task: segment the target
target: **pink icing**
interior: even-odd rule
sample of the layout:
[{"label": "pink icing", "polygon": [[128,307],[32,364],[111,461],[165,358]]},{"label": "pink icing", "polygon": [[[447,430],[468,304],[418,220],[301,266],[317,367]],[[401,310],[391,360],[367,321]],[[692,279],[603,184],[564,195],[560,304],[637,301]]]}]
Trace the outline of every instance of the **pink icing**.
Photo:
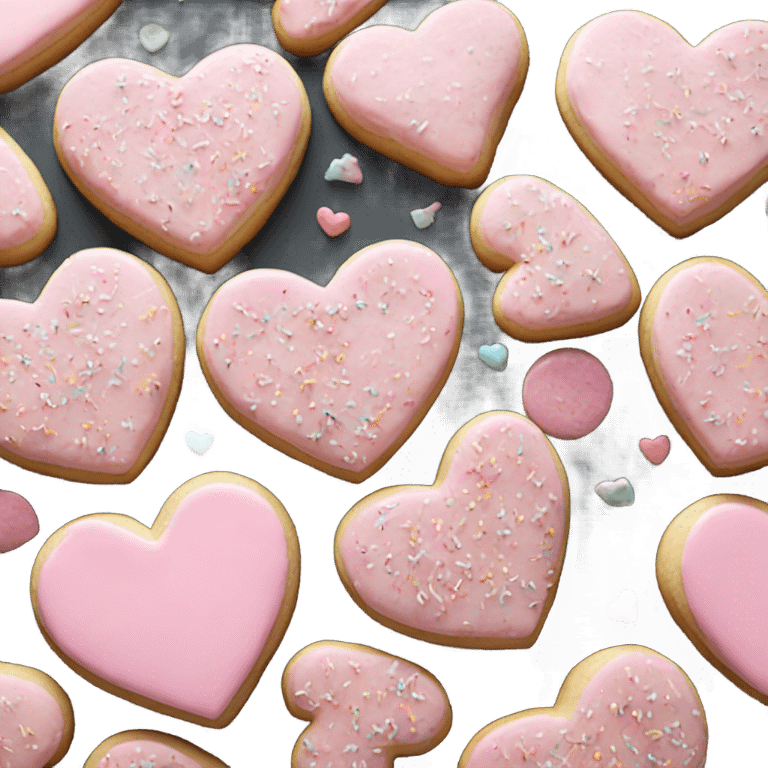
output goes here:
[{"label": "pink icing", "polygon": [[497,186],[487,198],[479,224],[480,230],[490,248],[508,259],[508,268],[519,265],[505,280],[496,297],[504,316],[517,325],[535,329],[564,327],[603,320],[626,308],[634,294],[631,272],[617,246],[600,224],[582,209],[573,198],[547,182],[530,176],[513,176]]},{"label": "pink icing", "polygon": [[177,750],[161,742],[141,740],[131,740],[122,742],[110,748],[109,752],[99,761],[97,768],[201,768],[200,764]]},{"label": "pink icing", "polygon": [[624,653],[611,660],[592,677],[582,691],[574,714],[568,719],[546,715],[535,715],[500,725],[476,744],[466,763],[466,768],[501,768],[566,765],[575,768],[598,766],[609,768],[655,768],[659,766],[684,766],[688,768],[700,768],[705,764],[707,742],[706,725],[694,690],[679,668],[667,659],[637,651]]},{"label": "pink icing", "polygon": [[37,234],[44,220],[44,212],[42,200],[31,178],[14,151],[3,138],[0,131],[0,256],[3,250],[18,246],[28,241]]},{"label": "pink icing", "polygon": [[347,768],[355,763],[370,768],[389,768],[392,763],[391,751],[416,746],[439,737],[450,718],[449,702],[441,686],[409,662],[359,647],[346,647],[342,644],[319,643],[301,652],[291,661],[284,688],[291,703],[311,716],[312,723],[302,734],[299,747],[294,753],[294,768]]},{"label": "pink icing", "polygon": [[462,306],[451,271],[436,254],[423,246],[406,241],[387,241],[371,247],[345,263],[326,289],[286,272],[263,269],[248,272],[231,279],[215,294],[208,307],[202,349],[210,377],[229,405],[251,422],[332,467],[359,473],[386,453],[404,432],[412,430],[418,413],[433,394],[451,360],[462,325]]},{"label": "pink icing", "polygon": [[37,596],[40,621],[55,644],[71,659],[108,683],[164,704],[213,721],[222,714],[257,663],[268,640],[284,598],[289,563],[285,532],[271,504],[253,489],[220,482],[197,488],[182,500],[160,539],[152,542],[105,521],[84,518],[69,525],[65,537],[46,558],[39,571]]},{"label": "pink icing", "polygon": [[193,253],[207,253],[222,244],[271,195],[287,169],[304,121],[302,91],[293,69],[282,57],[258,45],[232,45],[206,57],[179,80],[141,63],[125,59],[105,59],[85,67],[65,87],[58,102],[54,128],[71,173],[92,192],[161,239]]},{"label": "pink icing", "polygon": [[371,0],[279,0],[280,14],[280,22],[287,35],[294,39],[303,40],[315,38],[339,28],[349,21],[354,16],[368,6],[376,4]]},{"label": "pink icing", "polygon": [[768,80],[761,74],[768,65],[768,24],[757,21],[736,22],[717,31],[693,49],[669,26],[642,13],[621,11],[600,16],[581,29],[569,57],[566,80],[568,97],[580,124],[610,160],[661,213],[681,225],[693,221],[714,210],[746,184],[768,161],[768,126],[763,108],[768,96]]},{"label": "pink icing", "polygon": [[355,123],[377,134],[396,141],[432,161],[460,172],[468,172],[476,166],[519,77],[524,42],[514,19],[502,5],[488,0],[462,0],[442,7],[428,16],[414,33],[392,26],[375,26],[354,33],[337,48],[329,74],[342,107]]},{"label": "pink icing", "polygon": [[35,511],[26,499],[16,493],[0,490],[0,553],[8,552],[21,546],[36,536],[39,531],[39,523]]},{"label": "pink icing", "polygon": [[562,542],[567,533],[566,489],[546,439],[539,429],[514,413],[486,416],[469,429],[449,461],[448,473],[439,487],[407,489],[360,507],[339,541],[340,559],[360,599],[374,610],[394,620],[421,631],[459,637],[498,638],[526,638],[537,628],[548,593],[560,572]]},{"label": "pink icing", "polygon": [[763,694],[768,694],[768,635],[765,618],[768,614],[768,591],[766,581],[765,554],[768,549],[768,514],[746,503],[724,503],[711,507],[697,520],[686,539],[682,555],[681,568],[686,599],[696,624],[719,657],[740,677]]},{"label": "pink icing", "polygon": [[156,428],[170,388],[175,349],[174,317],[153,277],[138,259],[115,249],[97,248],[79,252],[62,263],[35,304],[0,299],[0,438],[3,448],[21,458],[73,469],[112,474],[126,473],[135,463]]},{"label": "pink icing", "polygon": [[698,260],[672,277],[661,295],[653,320],[653,344],[663,385],[676,411],[714,464],[720,467],[728,467],[760,459],[768,454],[768,386],[768,358],[766,352],[768,333],[768,304],[763,290],[755,281],[738,272],[725,261],[711,262]]},{"label": "pink icing", "polygon": [[0,768],[43,768],[56,753],[62,740],[65,723],[61,709],[52,695],[40,685],[13,675],[0,673]]},{"label": "pink icing", "polygon": [[523,403],[527,416],[549,435],[564,439],[579,439],[598,427],[608,413],[612,401],[613,389],[610,375],[601,362],[591,354],[579,349],[558,349],[545,355],[535,362],[526,375],[523,385]]}]

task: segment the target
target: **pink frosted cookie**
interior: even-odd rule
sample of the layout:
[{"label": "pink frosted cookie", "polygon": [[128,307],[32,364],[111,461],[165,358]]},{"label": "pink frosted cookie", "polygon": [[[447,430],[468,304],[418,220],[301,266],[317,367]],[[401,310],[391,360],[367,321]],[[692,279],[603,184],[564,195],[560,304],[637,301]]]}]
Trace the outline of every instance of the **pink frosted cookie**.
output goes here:
[{"label": "pink frosted cookie", "polygon": [[184,335],[179,309],[167,283],[152,267],[127,253],[107,248],[94,248],[75,253],[58,268],[34,305],[12,300],[0,301],[0,457],[33,471],[82,482],[127,483],[136,478],[155,454],[170,420],[180,391],[184,360]]},{"label": "pink frosted cookie", "polygon": [[34,538],[39,533],[39,521],[33,508],[27,500],[18,494],[0,489],[0,553],[5,553],[14,550]]},{"label": "pink frosted cookie", "polygon": [[425,669],[403,659],[366,646],[342,642],[322,641],[308,646],[299,652],[288,662],[282,680],[283,696],[292,716],[311,722],[294,745],[291,768],[342,768],[349,766],[372,768],[391,768],[396,757],[424,754],[439,744],[450,730],[452,718],[451,708],[445,691],[437,679]]},{"label": "pink frosted cookie", "polygon": [[659,401],[678,431],[708,470],[715,476],[737,475],[768,465],[768,424],[765,387],[768,380],[768,358],[765,351],[768,334],[768,297],[764,288],[751,274],[733,262],[713,257],[701,257],[685,261],[662,275],[648,295],[640,316],[640,348],[647,371]]},{"label": "pink frosted cookie", "polygon": [[299,550],[295,530],[283,506],[269,491],[253,481],[231,473],[215,472],[193,478],[174,492],[163,507],[151,529],[124,515],[98,514],[77,519],[57,531],[43,546],[33,568],[31,588],[33,605],[38,624],[52,648],[73,669],[95,685],[135,703],[197,724],[219,728],[229,724],[246,702],[286,630],[295,605],[299,579]]},{"label": "pink frosted cookie", "polygon": [[516,17],[501,4],[488,0],[461,0],[447,4],[430,14],[414,32],[392,26],[375,26],[353,33],[335,48],[326,66],[323,87],[329,107],[344,129],[356,138],[390,158],[447,185],[478,188],[486,178],[512,110],[521,93],[528,69],[528,49],[525,35]]},{"label": "pink frosted cookie", "polygon": [[0,767],[5,768],[47,768],[58,763],[68,751],[73,737],[74,727],[74,716],[69,697],[52,678],[36,669],[24,666],[0,662]]},{"label": "pink frosted cookie", "polygon": [[569,529],[569,487],[563,466],[544,434],[523,416],[499,411],[480,415],[461,428],[451,440],[442,459],[434,486],[400,486],[382,489],[359,501],[342,520],[336,535],[335,551],[337,568],[347,591],[365,612],[388,627],[431,642],[464,647],[495,648],[531,647],[539,634],[555,596]]},{"label": "pink frosted cookie", "polygon": [[463,302],[451,269],[432,251],[417,243],[393,239],[364,248],[345,263],[325,289],[288,272],[259,268],[229,280],[214,294],[198,326],[197,347],[202,369],[216,397],[231,417],[262,440],[290,456],[347,481],[360,482],[382,467],[419,424],[446,382],[457,353],[463,325]]},{"label": "pink frosted cookie", "polygon": [[387,0],[278,0],[273,4],[272,14],[273,26],[279,42],[287,51],[300,56],[313,56],[321,53],[328,49],[371,16],[385,4]]},{"label": "pink frosted cookie", "polygon": [[768,704],[768,579],[764,561],[768,550],[768,504],[749,497],[730,494],[708,496],[689,506],[672,521],[661,540],[656,561],[657,578],[665,603],[676,622],[705,658],[738,687],[764,704]]},{"label": "pink frosted cookie", "polygon": [[608,372],[598,359],[584,350],[576,349],[558,349],[544,355],[531,366],[524,380],[522,395],[526,415],[547,434],[557,438],[570,440],[584,437],[600,425],[609,411],[613,394],[612,380]]},{"label": "pink frosted cookie", "polygon": [[585,336],[610,330],[627,322],[640,305],[640,290],[634,272],[611,237],[581,204],[559,188],[539,178],[530,176],[511,176],[500,180],[485,190],[473,207],[470,225],[472,244],[479,259],[491,270],[505,273],[494,294],[493,311],[497,323],[509,335],[525,341],[545,341]]},{"label": "pink frosted cookie", "polygon": [[310,130],[310,108],[304,87],[292,67],[277,54],[257,45],[244,44],[227,47],[206,57],[180,79],[152,67],[129,59],[106,59],[86,66],[67,83],[60,95],[54,119],[54,143],[61,164],[79,191],[112,221],[159,252],[206,272],[215,272],[256,235],[283,196],[296,173],[304,154]]},{"label": "pink frosted cookie", "polygon": [[650,15],[634,11],[619,11],[600,16],[579,29],[571,38],[563,54],[558,72],[556,93],[561,115],[576,142],[607,180],[666,231],[677,237],[686,237],[722,217],[768,179],[768,122],[762,107],[768,99],[768,79],[762,74],[768,66],[768,23],[753,20],[736,22],[716,31],[693,48],[668,24]]},{"label": "pink frosted cookie", "polygon": [[554,707],[530,709],[504,717],[488,725],[473,737],[460,758],[459,768],[527,768],[531,766],[572,766],[576,768],[657,768],[661,766],[684,766],[688,768],[704,768],[707,747],[707,727],[702,705],[694,686],[682,669],[665,657],[644,646],[626,645],[602,650],[584,659],[567,675]]},{"label": "pink frosted cookie", "polygon": [[39,171],[19,145],[0,127],[0,267],[21,264],[39,255],[49,245],[56,231],[57,219],[56,210],[50,193]]},{"label": "pink frosted cookie", "polygon": [[0,93],[13,90],[58,62],[75,49],[115,12],[122,0],[25,0],[0,0]]},{"label": "pink frosted cookie", "polygon": [[191,743],[180,738],[156,731],[142,730],[134,730],[119,733],[103,741],[91,754],[85,762],[84,768],[228,768],[222,761]]}]

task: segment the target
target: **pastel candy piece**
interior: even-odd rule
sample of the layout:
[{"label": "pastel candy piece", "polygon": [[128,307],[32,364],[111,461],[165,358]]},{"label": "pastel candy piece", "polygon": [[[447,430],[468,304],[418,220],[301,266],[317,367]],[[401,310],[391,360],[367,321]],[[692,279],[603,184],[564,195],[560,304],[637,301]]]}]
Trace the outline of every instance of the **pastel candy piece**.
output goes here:
[{"label": "pastel candy piece", "polygon": [[751,105],[764,104],[768,96],[768,79],[755,75],[768,65],[768,23],[751,20],[734,23],[717,30],[693,48],[673,28],[653,16],[633,11],[620,11],[600,16],[578,30],[565,48],[557,79],[557,98],[560,111],[576,142],[607,179],[654,221],[674,236],[684,237],[717,220],[768,179],[768,136],[762,115],[755,113]]},{"label": "pastel candy piece", "polygon": [[[528,66],[528,50],[525,36],[517,18],[501,4],[489,0],[462,0],[439,8],[428,16],[414,33],[388,24],[356,31],[335,48],[326,66],[322,87],[332,113],[345,129],[355,137],[385,155],[444,184],[476,188],[485,180],[512,110],[522,90]],[[419,82],[429,82],[429,88],[420,88]]]},{"label": "pastel candy piece", "polygon": [[452,438],[443,457],[434,486],[398,486],[377,491],[356,504],[343,519],[336,534],[336,563],[343,583],[357,604],[375,619],[396,630],[432,642],[465,647],[510,648],[528,647],[536,641],[555,596],[569,528],[569,489],[562,463],[542,432],[522,416],[507,412],[491,412],[474,418]]},{"label": "pastel candy piece", "polygon": [[212,445],[214,438],[210,433],[205,433],[201,434],[194,431],[189,431],[186,435],[186,441],[191,450],[192,450],[199,455],[205,454]]},{"label": "pastel candy piece", "polygon": [[166,45],[170,37],[169,31],[154,22],[141,27],[139,34],[140,42],[145,49],[153,53],[158,51]]},{"label": "pastel candy piece", "polygon": [[679,667],[668,659],[647,648],[628,645],[603,650],[585,659],[569,673],[552,708],[539,708],[516,713],[491,723],[474,736],[460,758],[459,768],[526,768],[530,765],[571,765],[580,768],[593,765],[608,765],[644,768],[662,765],[704,768],[707,747],[707,726],[702,706],[693,684]]},{"label": "pastel candy piece", "polygon": [[155,269],[129,254],[108,247],[83,250],[68,258],[54,273],[35,304],[0,299],[0,360],[0,388],[4,394],[0,411],[0,457],[28,469],[45,474],[93,483],[126,483],[138,476],[155,453],[172,415],[181,385],[184,357],[184,338],[180,312],[169,287]]},{"label": "pastel candy piece", "polygon": [[[275,53],[257,45],[244,44],[227,47],[206,57],[179,79],[142,63],[126,59],[104,59],[82,68],[61,91],[54,118],[54,142],[61,165],[84,196],[119,226],[154,249],[188,265],[210,273],[217,270],[255,236],[281,199],[301,163],[309,134],[310,112],[305,90],[292,67]],[[91,151],[96,141],[100,151]]]},{"label": "pastel candy piece", "polygon": [[321,207],[317,212],[317,221],[323,231],[330,237],[335,237],[341,235],[349,229],[351,222],[349,214],[342,212],[334,213],[329,207]]},{"label": "pastel candy piece", "polygon": [[751,274],[732,262],[712,257],[702,257],[685,261],[663,275],[656,283],[646,299],[640,318],[640,344],[642,357],[658,399],[679,433],[710,472],[718,476],[734,475],[753,470],[768,464],[768,423],[764,389],[768,376],[768,360],[763,350],[768,333],[768,294]]},{"label": "pastel candy piece", "polygon": [[357,158],[346,152],[340,159],[333,159],[330,164],[324,175],[325,181],[341,181],[349,183],[358,184],[362,183],[363,177]]},{"label": "pastel candy piece", "polygon": [[529,370],[523,382],[523,403],[527,416],[547,434],[562,439],[578,439],[588,434],[598,427],[608,413],[612,401],[613,389],[611,378],[604,366],[597,358],[587,352],[577,349],[559,349],[546,354],[537,360]]},{"label": "pastel candy piece", "polygon": [[0,553],[5,553],[13,550],[23,545],[35,537],[39,531],[39,522],[35,511],[26,499],[13,492],[0,490]]},{"label": "pastel candy piece", "polygon": [[478,356],[481,361],[494,370],[499,371],[505,371],[508,361],[508,350],[506,346],[500,343],[491,345],[481,345],[478,350]]},{"label": "pastel candy piece", "polygon": [[415,226],[420,229],[424,229],[430,226],[434,223],[435,215],[440,209],[442,207],[439,202],[435,202],[423,209],[417,209],[410,212],[412,220]]},{"label": "pastel candy piece", "polygon": [[635,500],[634,488],[626,478],[620,478],[612,481],[602,481],[595,486],[595,491],[600,498],[608,505],[614,507],[620,507],[629,506],[633,504]]},{"label": "pastel candy piece", "polygon": [[76,48],[107,19],[113,14],[123,0],[57,0],[54,4],[48,0],[30,0],[20,3],[4,0],[0,11],[0,93],[13,90],[58,62]]},{"label": "pastel candy piece", "polygon": [[85,762],[84,768],[228,768],[223,762],[188,741],[161,732],[146,730],[134,730],[119,733],[103,741],[91,754]]},{"label": "pastel candy piece", "polygon": [[661,592],[673,617],[701,653],[727,677],[747,693],[768,705],[768,628],[764,619],[768,613],[768,575],[765,568],[765,554],[768,549],[768,505],[750,497],[727,494],[705,497],[690,506],[674,519],[663,536],[657,555],[656,569]]},{"label": "pastel candy piece", "polygon": [[134,703],[203,725],[220,728],[229,723],[244,704],[285,632],[297,597],[299,560],[298,544],[291,520],[276,498],[256,482],[228,473],[211,473],[189,481],[168,498],[151,530],[123,515],[90,515],[64,526],[46,542],[34,565],[32,581],[33,607],[42,632],[64,661],[91,682]]},{"label": "pastel candy piece", "polygon": [[606,613],[609,619],[620,623],[629,624],[636,623],[638,616],[638,604],[637,595],[630,590],[624,589],[609,603]]},{"label": "pastel candy piece", "polygon": [[493,311],[497,323],[509,336],[528,341],[542,341],[591,335],[620,326],[633,316],[640,304],[640,290],[633,271],[616,244],[603,228],[579,202],[559,188],[542,179],[531,176],[509,176],[491,185],[474,204],[470,224],[472,245],[480,260],[491,270],[506,272],[493,295]]},{"label": "pastel candy piece", "polygon": [[661,464],[668,457],[670,450],[670,440],[665,434],[652,439],[648,438],[642,438],[639,443],[640,450],[649,462],[655,465]]},{"label": "pastel candy piece", "polygon": [[[283,675],[282,688],[287,707],[293,716],[310,722],[297,741],[292,754],[292,768],[312,768],[320,754],[329,766],[352,766],[352,760],[369,768],[391,768],[396,757],[423,754],[441,742],[450,730],[452,715],[447,695],[438,680],[426,670],[403,659],[363,645],[326,641],[312,644],[297,653],[289,662]],[[381,692],[372,696],[371,691]]]},{"label": "pastel candy piece", "polygon": [[261,269],[243,273],[224,284],[213,296],[198,327],[198,353],[205,376],[223,407],[234,419],[270,445],[335,476],[357,483],[376,472],[411,434],[437,397],[455,361],[463,324],[463,302],[451,270],[432,250],[410,241],[386,241],[366,248],[347,261],[325,289],[290,273]]}]

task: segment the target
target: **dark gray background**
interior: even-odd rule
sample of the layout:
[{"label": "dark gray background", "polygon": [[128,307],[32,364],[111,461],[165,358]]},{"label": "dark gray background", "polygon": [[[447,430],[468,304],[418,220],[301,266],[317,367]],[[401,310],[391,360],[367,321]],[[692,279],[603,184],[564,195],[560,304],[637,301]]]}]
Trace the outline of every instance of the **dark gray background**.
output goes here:
[{"label": "dark gray background", "polygon": [[[444,188],[375,154],[346,135],[330,116],[319,87],[327,54],[307,61],[288,56],[307,86],[314,122],[306,158],[286,197],[257,239],[218,273],[208,276],[158,255],[112,225],[76,192],[58,165],[49,134],[57,97],[67,80],[89,62],[113,55],[145,61],[179,77],[208,53],[237,42],[260,43],[278,51],[267,0],[125,0],[115,16],[64,61],[12,93],[0,97],[0,125],[16,139],[42,171],[59,209],[59,231],[49,250],[25,266],[0,270],[1,297],[34,300],[55,268],[76,249],[104,245],[123,248],[152,263],[169,281],[182,307],[189,346],[179,406],[156,456],[138,479],[126,487],[92,486],[39,476],[1,461],[0,487],[25,494],[40,515],[41,534],[29,544],[0,558],[0,659],[39,667],[56,678],[73,699],[77,723],[75,741],[62,766],[78,768],[98,742],[120,729],[150,727],[195,741],[230,765],[288,768],[292,746],[304,726],[289,715],[280,698],[280,675],[290,656],[308,643],[325,638],[367,643],[426,666],[443,682],[454,708],[454,726],[445,741],[430,754],[398,761],[399,768],[451,768],[474,733],[494,719],[518,710],[552,704],[568,670],[594,650],[621,643],[645,643],[683,666],[700,691],[710,726],[709,766],[763,766],[764,707],[738,690],[700,656],[669,616],[658,591],[654,571],[655,549],[668,522],[687,505],[710,493],[744,493],[764,499],[768,469],[731,479],[711,477],[675,432],[653,394],[637,349],[637,317],[607,334],[563,343],[524,344],[504,336],[492,320],[491,299],[498,277],[481,266],[470,249],[468,219],[476,192]],[[27,591],[33,560],[46,538],[72,517],[99,511],[123,512],[151,525],[163,501],[187,479],[212,469],[239,472],[265,484],[281,500],[296,524],[302,549],[302,580],[297,608],[286,636],[242,713],[224,731],[212,731],[144,710],[89,685],[56,658],[36,627]],[[558,594],[538,642],[529,650],[488,652],[436,647],[382,628],[356,607],[341,586],[333,562],[333,534],[342,515],[366,494],[395,483],[431,484],[446,444],[460,426],[479,413],[494,408],[522,411],[521,386],[526,371],[539,356],[562,345],[587,349],[603,360],[614,381],[614,401],[608,417],[595,432],[578,441],[552,440],[568,473],[572,504],[568,548]],[[457,361],[444,389],[420,426],[384,468],[358,487],[332,478],[270,449],[226,416],[204,381],[192,344],[198,319],[212,291],[232,275],[253,267],[280,267],[327,284],[338,266],[363,246],[392,237],[407,237],[433,247],[453,268],[465,299],[466,323]],[[757,192],[717,223],[680,242],[659,229],[605,181],[574,144],[556,110],[554,84],[560,55],[571,34],[587,21],[620,5],[616,0],[506,0],[525,28],[532,58],[528,78],[499,149],[488,183],[510,173],[533,173],[551,181],[581,200],[615,239],[637,274],[644,296],[663,272],[692,255],[713,254],[736,260],[768,285],[768,254],[763,192]],[[726,22],[767,15],[765,0],[736,0],[712,6],[693,0],[640,0],[640,8],[667,20],[694,44]],[[370,21],[414,28],[439,2],[391,0]],[[361,187],[325,183],[322,177],[331,159],[348,151],[357,156],[366,179]],[[625,475],[638,494],[634,507],[611,510],[594,494],[595,483]],[[323,205],[350,213],[353,227],[337,240],[328,240],[315,221],[316,209]],[[669,433],[673,449],[665,464],[653,468],[637,450],[638,439]],[[504,373],[493,372],[477,360],[477,346],[500,340],[510,348],[510,364]],[[161,23],[172,35],[165,49],[150,55],[138,42],[139,29],[148,22]],[[436,201],[444,203],[432,228],[418,231],[408,213]],[[183,441],[188,430],[213,434],[215,443],[203,457],[193,454]]]}]

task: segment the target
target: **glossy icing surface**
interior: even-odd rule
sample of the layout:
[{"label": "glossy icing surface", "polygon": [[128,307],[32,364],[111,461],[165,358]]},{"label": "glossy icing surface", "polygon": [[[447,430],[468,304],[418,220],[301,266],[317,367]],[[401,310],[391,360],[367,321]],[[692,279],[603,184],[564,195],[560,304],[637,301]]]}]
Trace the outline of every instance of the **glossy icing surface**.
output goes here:
[{"label": "glossy icing surface", "polygon": [[436,254],[423,246],[405,241],[391,241],[378,244],[347,261],[325,289],[287,272],[264,269],[252,270],[230,280],[215,294],[208,307],[202,349],[212,379],[228,403],[250,421],[322,462],[357,473],[384,454],[409,426],[435,390],[452,355],[462,323],[462,308],[451,270]]},{"label": "glossy icing surface", "polygon": [[171,384],[175,353],[174,318],[159,287],[141,261],[121,251],[99,247],[79,252],[61,264],[34,305],[12,300],[0,300],[0,437],[3,448],[22,458],[78,470],[118,474],[127,472],[135,463],[158,424]]},{"label": "glossy icing surface", "polygon": [[714,33],[693,49],[669,25],[638,12],[620,11],[597,17],[579,32],[569,58],[566,83],[568,97],[580,124],[605,155],[663,215],[682,224],[703,216],[728,199],[768,162],[768,126],[763,108],[768,96],[768,81],[762,73],[768,65],[768,24],[757,21],[736,22]]},{"label": "glossy icing surface", "polygon": [[290,37],[301,40],[315,38],[327,33],[346,23],[356,14],[367,6],[372,5],[371,0],[280,0],[280,18],[281,24],[285,31]]},{"label": "glossy icing surface", "polygon": [[719,466],[729,466],[758,459],[768,453],[768,358],[766,352],[768,333],[768,301],[762,287],[724,262],[697,261],[673,276],[666,285],[653,318],[652,340],[662,381],[678,415],[687,425],[712,462]]},{"label": "glossy icing surface", "polygon": [[146,65],[127,59],[106,59],[85,67],[64,87],[56,110],[54,130],[71,173],[93,193],[163,240],[195,253],[208,253],[228,239],[274,190],[288,168],[303,122],[302,92],[294,71],[283,58],[263,47],[245,44],[227,47],[205,58],[179,80]]},{"label": "glossy icing surface", "polygon": [[201,768],[199,763],[180,752],[163,743],[159,742],[141,740],[123,741],[110,748],[109,752],[99,761],[97,768]]},{"label": "glossy icing surface", "polygon": [[631,300],[633,287],[627,263],[615,243],[601,225],[569,195],[543,180],[528,176],[513,176],[495,188],[486,201],[479,225],[480,231],[490,248],[508,258],[510,267],[519,265],[507,279],[498,299],[504,316],[519,326],[536,329],[561,327],[599,321],[621,311]]},{"label": "glossy icing surface", "polygon": [[362,602],[391,619],[422,631],[462,637],[495,638],[525,638],[533,633],[540,620],[545,601],[560,572],[562,543],[567,534],[566,490],[546,439],[539,429],[514,413],[486,417],[469,428],[451,458],[447,475],[439,487],[407,489],[360,507],[339,541],[342,564]]},{"label": "glossy icing surface", "polygon": [[768,614],[768,591],[766,581],[765,554],[768,549],[768,514],[746,503],[724,503],[711,507],[696,522],[686,539],[682,554],[681,567],[686,600],[696,623],[717,655],[740,677],[763,694],[768,694],[768,630],[765,619]]},{"label": "glossy icing surface", "polygon": [[32,238],[39,230],[42,225],[44,217],[43,203],[30,177],[16,154],[0,135],[0,251],[23,244]]},{"label": "glossy icing surface", "polygon": [[0,553],[8,552],[21,546],[36,536],[39,531],[39,522],[34,510],[27,500],[13,492],[0,490]]},{"label": "glossy icing surface", "polygon": [[311,715],[312,723],[303,733],[294,755],[294,768],[348,768],[354,761],[369,768],[386,768],[392,764],[388,751],[434,740],[441,732],[450,716],[448,701],[442,688],[412,664],[383,654],[330,644],[319,644],[293,658],[284,687],[293,704]]},{"label": "glossy icing surface", "polygon": [[707,740],[705,722],[693,689],[678,667],[664,658],[640,652],[627,652],[611,660],[592,677],[580,695],[574,714],[568,719],[541,714],[506,723],[488,733],[475,747],[465,768],[527,768],[531,766],[571,766],[578,768],[601,766],[608,768],[654,768],[658,766],[682,766],[700,768],[705,762]]},{"label": "glossy icing surface", "polygon": [[346,38],[337,50],[330,74],[336,95],[347,114],[361,127],[402,144],[439,164],[465,173],[474,168],[518,79],[523,41],[513,18],[500,4],[486,0],[462,0],[447,5],[429,15],[414,33],[393,26],[376,26],[359,31]]},{"label": "glossy icing surface", "polygon": [[0,673],[0,768],[43,768],[58,750],[64,732],[64,717],[58,704],[52,695],[42,687],[30,681],[11,675]]},{"label": "glossy icing surface", "polygon": [[210,483],[194,490],[182,500],[161,537],[153,542],[106,521],[84,518],[69,525],[62,541],[47,557],[39,571],[37,595],[40,620],[53,641],[69,658],[109,683],[155,701],[212,720],[221,715],[255,666],[269,637],[284,598],[288,567],[288,551],[283,526],[269,502],[250,488],[226,483]]}]

